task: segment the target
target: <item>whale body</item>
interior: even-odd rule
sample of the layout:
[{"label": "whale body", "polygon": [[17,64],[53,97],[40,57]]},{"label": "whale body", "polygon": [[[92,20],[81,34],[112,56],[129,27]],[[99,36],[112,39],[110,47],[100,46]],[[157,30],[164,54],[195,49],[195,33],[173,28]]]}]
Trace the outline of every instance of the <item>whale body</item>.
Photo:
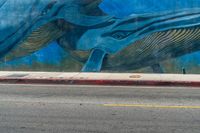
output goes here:
[{"label": "whale body", "polygon": [[62,0],[0,0],[0,57],[6,60],[10,60],[17,57],[21,57],[34,52],[39,49],[45,46],[52,41],[56,41],[59,38],[65,34],[71,25],[75,25],[87,29],[91,27],[98,26],[105,22],[110,18],[107,16],[94,16],[87,13],[85,8],[91,4],[98,2],[98,0],[94,1],[66,0],[68,1]]},{"label": "whale body", "polygon": [[[135,44],[139,41],[144,42],[141,44],[147,46],[145,47],[151,46],[151,41],[142,41],[144,39],[156,33],[172,32],[176,29],[180,31],[180,33],[186,29],[189,29],[192,33],[188,35],[198,36],[198,33],[192,31],[200,26],[200,1],[192,0],[179,0],[175,1],[171,0],[163,0],[159,2],[152,0],[116,0],[108,1],[110,0],[105,0],[100,4],[100,8],[106,13],[110,15],[115,17],[116,20],[114,24],[102,28],[89,30],[81,37],[77,45],[77,49],[86,50],[93,49],[93,52],[90,57],[83,69],[83,71],[100,71],[102,67],[105,56],[107,60],[104,68],[113,68],[113,69],[126,67],[125,58],[120,59],[118,53],[123,51],[128,53],[132,53],[133,56],[129,57],[135,57],[133,52],[128,52],[126,48],[131,46]],[[174,54],[178,51],[173,49],[178,44],[169,42],[164,44],[172,49],[168,51],[170,54],[177,55],[172,58],[180,56],[184,54],[191,53],[191,51],[183,50],[182,54]],[[159,52],[153,50],[148,52],[156,55],[150,60],[155,60],[151,63],[146,63],[146,64],[154,66],[161,61],[159,58]],[[188,40],[192,41],[195,45],[192,46],[193,51],[197,51],[199,49],[198,47],[197,40],[190,40],[191,38],[188,36]],[[145,67],[145,63],[141,63],[142,59],[140,62],[133,62],[137,64],[129,66],[129,70],[133,66],[143,66],[138,64],[143,64]],[[157,36],[156,38],[157,42],[162,41],[162,37]],[[166,58],[162,57],[162,60],[169,59],[166,55]],[[125,63],[123,64],[119,65],[121,61]],[[182,43],[185,39],[187,38],[182,38]],[[190,44],[181,44],[186,46]],[[171,41],[173,41],[173,37],[171,37]],[[113,58],[118,56],[116,60]],[[87,40],[86,43],[82,40]],[[136,61],[140,56],[135,59]],[[156,42],[154,45],[158,45]],[[98,56],[99,60],[96,58]],[[119,62],[114,62],[114,60]],[[144,52],[146,51],[140,50]]]}]

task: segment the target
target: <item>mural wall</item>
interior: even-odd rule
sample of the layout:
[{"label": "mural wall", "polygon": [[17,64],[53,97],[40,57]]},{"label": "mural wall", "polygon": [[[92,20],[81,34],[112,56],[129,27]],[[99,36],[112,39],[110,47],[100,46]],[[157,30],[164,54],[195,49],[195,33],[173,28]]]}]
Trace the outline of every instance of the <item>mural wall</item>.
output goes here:
[{"label": "mural wall", "polygon": [[132,72],[155,73],[187,73],[200,74],[200,0],[162,0],[158,2],[157,0],[0,0],[0,70],[47,71],[63,71],[70,72],[74,71],[93,72]]}]

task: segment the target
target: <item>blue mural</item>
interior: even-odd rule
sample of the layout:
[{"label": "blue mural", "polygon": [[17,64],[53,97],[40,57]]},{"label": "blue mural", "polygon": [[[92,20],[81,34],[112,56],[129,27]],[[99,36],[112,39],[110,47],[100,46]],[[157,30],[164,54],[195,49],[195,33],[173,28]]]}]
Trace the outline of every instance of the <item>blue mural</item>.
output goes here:
[{"label": "blue mural", "polygon": [[165,72],[174,73],[181,73],[181,70],[186,68],[189,73],[200,73],[200,53],[199,55],[200,46],[199,42],[200,38],[200,1],[196,0],[163,0],[158,2],[157,0],[30,0],[0,0],[0,56],[1,60],[0,68],[3,70],[22,70],[57,71],[72,71],[95,72],[105,71],[116,72],[152,72],[161,73]]}]

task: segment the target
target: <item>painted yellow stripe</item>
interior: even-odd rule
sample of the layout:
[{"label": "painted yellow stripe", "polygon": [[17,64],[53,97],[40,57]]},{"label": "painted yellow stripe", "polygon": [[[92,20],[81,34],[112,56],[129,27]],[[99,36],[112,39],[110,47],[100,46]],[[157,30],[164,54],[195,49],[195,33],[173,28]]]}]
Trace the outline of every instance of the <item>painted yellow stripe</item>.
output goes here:
[{"label": "painted yellow stripe", "polygon": [[103,104],[103,106],[112,107],[133,107],[148,108],[158,108],[173,109],[200,109],[200,106],[175,106],[161,105],[152,105],[138,104]]}]

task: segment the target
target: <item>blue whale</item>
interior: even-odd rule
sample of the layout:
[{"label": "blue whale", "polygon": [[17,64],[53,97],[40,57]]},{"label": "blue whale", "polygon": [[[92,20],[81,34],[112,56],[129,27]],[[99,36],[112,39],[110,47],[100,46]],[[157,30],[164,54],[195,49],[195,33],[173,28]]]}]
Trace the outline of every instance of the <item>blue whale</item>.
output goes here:
[{"label": "blue whale", "polygon": [[103,23],[108,21],[111,17],[97,14],[96,16],[89,12],[88,6],[95,12],[96,9],[91,6],[95,4],[98,5],[99,0],[92,0],[94,1],[88,0],[0,0],[0,57],[4,60],[9,60],[15,57],[20,57],[34,52],[39,49],[43,47],[52,41],[54,41],[64,35],[70,27],[69,25],[75,25],[87,29],[97,27],[101,25],[106,25]]},{"label": "blue whale", "polygon": [[[94,29],[87,31],[80,39],[77,45],[77,50],[86,50],[93,49],[93,50],[88,60],[83,68],[83,71],[98,71],[102,70],[103,61],[107,63],[103,68],[107,68],[112,67],[113,69],[118,68],[123,68],[122,64],[123,64],[125,69],[129,59],[120,58],[124,60],[120,60],[119,53],[122,51],[126,52],[127,54],[131,52],[125,48],[132,46],[139,41],[143,40],[148,37],[157,33],[173,32],[175,29],[181,32],[187,29],[193,33],[190,37],[194,36],[198,36],[199,32],[192,32],[200,26],[200,1],[194,0],[163,0],[159,2],[152,0],[105,0],[100,4],[100,8],[109,15],[114,17],[115,23],[111,25],[102,28]],[[174,48],[180,45],[176,45],[173,43],[172,36],[171,39],[171,43],[165,43],[170,47],[168,52],[175,57],[180,56],[184,54],[191,53],[191,51],[184,50],[179,54],[173,54],[179,52]],[[151,51],[154,56],[155,57],[150,59],[155,61],[152,62],[152,66],[158,66],[157,64],[160,60],[158,51],[154,50]],[[198,39],[191,40],[188,38],[191,42],[181,45],[188,45],[194,48],[191,50],[193,51],[199,50],[197,42]],[[152,41],[142,41],[146,47],[151,46]],[[159,36],[155,37],[156,41],[161,43],[163,38]],[[182,42],[180,43],[186,42],[186,38],[185,38],[181,38]],[[134,62],[145,66],[145,63],[141,63],[142,59],[140,62]],[[166,58],[162,57],[161,60],[170,59],[167,55]],[[131,64],[129,67],[134,69],[134,64]],[[159,44],[155,44],[153,45],[159,47]],[[193,42],[194,46],[189,45]],[[136,53],[131,53],[134,58],[134,54]],[[139,49],[144,52],[146,50]],[[119,62],[124,62],[124,64],[122,63],[120,64]],[[115,56],[118,58],[115,60]],[[123,56],[124,53],[120,55]],[[160,50],[159,48],[156,50]],[[106,57],[107,61],[105,59]]]}]

